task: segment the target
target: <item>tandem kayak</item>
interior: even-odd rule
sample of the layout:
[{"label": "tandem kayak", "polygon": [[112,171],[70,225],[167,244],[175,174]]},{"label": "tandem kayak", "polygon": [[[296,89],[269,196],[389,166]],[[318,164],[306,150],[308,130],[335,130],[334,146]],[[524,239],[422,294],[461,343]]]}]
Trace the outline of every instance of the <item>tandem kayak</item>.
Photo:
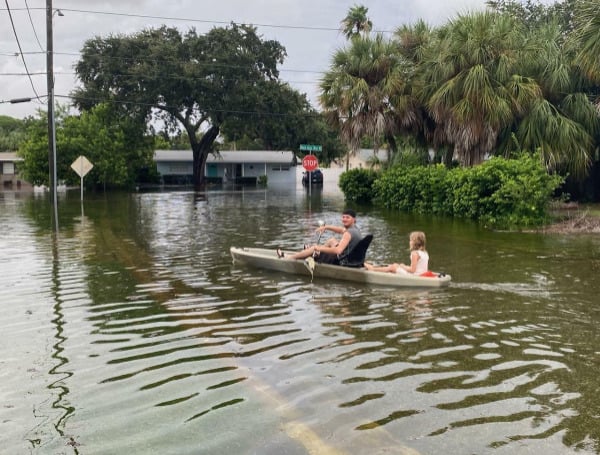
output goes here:
[{"label": "tandem kayak", "polygon": [[369,271],[363,267],[358,268],[327,264],[320,264],[311,259],[294,259],[284,257],[294,254],[291,252],[284,252],[285,256],[279,259],[276,249],[254,248],[246,247],[240,248],[231,246],[230,251],[233,262],[253,267],[272,270],[286,273],[310,276],[311,277],[350,281],[358,283],[398,287],[445,287],[451,282],[451,275],[432,273],[427,276],[420,276],[383,272]]}]

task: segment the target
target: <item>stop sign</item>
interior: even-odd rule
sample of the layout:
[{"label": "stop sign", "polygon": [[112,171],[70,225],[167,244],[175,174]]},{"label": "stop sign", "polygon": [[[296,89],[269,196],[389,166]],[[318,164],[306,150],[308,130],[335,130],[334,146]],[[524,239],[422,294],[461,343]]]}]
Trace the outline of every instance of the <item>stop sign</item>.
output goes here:
[{"label": "stop sign", "polygon": [[310,171],[314,171],[318,166],[318,160],[316,156],[311,154],[305,156],[302,160],[302,164],[305,170]]}]

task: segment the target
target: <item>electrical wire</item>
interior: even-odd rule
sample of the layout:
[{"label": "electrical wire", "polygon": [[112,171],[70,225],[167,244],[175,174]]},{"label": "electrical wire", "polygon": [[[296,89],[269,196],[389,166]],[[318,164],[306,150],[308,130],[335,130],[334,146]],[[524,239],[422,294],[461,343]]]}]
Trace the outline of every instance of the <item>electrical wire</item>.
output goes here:
[{"label": "electrical wire", "polygon": [[[160,16],[137,14],[75,9],[61,8],[62,11],[77,13],[110,15],[114,16],[131,17],[135,17],[147,19],[152,19],[220,24],[233,24],[233,21],[227,22],[223,21],[195,19],[165,16]],[[7,10],[9,14],[17,43],[19,47],[19,53],[0,53],[0,55],[9,56],[21,56],[25,65],[26,73],[29,79],[37,100],[41,102],[32,80],[32,75],[43,75],[48,73],[43,72],[39,73],[30,73],[25,60],[24,56],[28,54],[34,54],[45,53],[37,35],[31,16],[31,10],[44,9],[42,8],[30,8],[25,0],[25,4],[36,39],[43,52],[23,52],[18,38],[12,17],[10,7],[7,0],[5,0]],[[339,32],[340,28],[324,27],[302,26],[297,26],[278,24],[262,24],[247,24],[256,27],[264,27],[307,30],[334,31]],[[324,71],[289,69],[278,69],[278,72],[290,72],[323,74]],[[224,68],[244,68],[240,65],[216,64],[216,66]],[[61,55],[80,56],[80,53],[54,52],[54,55]],[[286,81],[284,82],[299,84],[312,84],[316,82],[312,81]],[[256,114],[266,115],[266,113],[250,112],[244,112],[226,111],[231,113]],[[125,61],[134,60],[121,57],[103,57],[107,59],[114,59]],[[140,59],[153,63],[160,64],[165,62],[155,59],[144,59]],[[0,73],[0,75],[12,76],[23,75],[18,73]],[[385,30],[376,30],[373,32],[386,33],[393,33]],[[24,8],[13,8],[12,11],[21,10]],[[57,72],[57,74],[76,74],[74,73],[63,73]],[[205,64],[215,66],[214,62]],[[70,97],[62,95],[65,99]]]},{"label": "electrical wire", "polygon": [[[206,111],[242,115],[246,115],[283,118],[286,117],[320,117],[321,113],[315,112],[283,113],[260,111],[233,110],[214,108],[204,108],[198,111]],[[158,106],[154,103],[143,103],[131,101],[112,99],[80,97],[76,97],[69,95],[65,95],[55,94],[55,98],[59,98],[72,100],[77,99],[83,101],[87,101],[95,103],[107,103],[133,106],[150,107],[162,110],[177,110],[179,107],[166,104]]]},{"label": "electrical wire", "polygon": [[[331,31],[340,32],[340,27],[310,26],[300,26],[281,24],[272,24],[230,21],[222,21],[202,19],[186,18],[166,16],[147,15],[131,13],[124,13],[93,10],[73,9],[60,7],[61,11],[66,12],[106,15],[138,18],[187,22],[215,24],[228,25],[233,23],[240,25],[249,25],[255,27],[286,29],[293,29],[315,31]],[[390,34],[395,32],[386,30],[372,30],[372,32]],[[44,9],[42,8],[31,8],[34,9]]]},{"label": "electrical wire", "polygon": [[35,38],[39,46],[41,51],[44,52],[44,49],[38,37],[37,32],[35,27],[31,16],[31,12],[27,2],[27,0],[24,0],[29,18],[33,31]]},{"label": "electrical wire", "polygon": [[[123,72],[119,74],[119,78],[127,78],[135,80],[141,77],[151,77],[157,80],[166,80],[193,81],[205,80],[203,76],[194,77],[174,75],[155,76],[147,72],[142,75],[134,73],[127,73]],[[278,80],[278,82],[292,84],[314,84],[320,82],[313,80],[306,81],[288,80]],[[27,75],[27,73],[11,72],[0,72],[0,76],[13,76],[18,77]],[[77,73],[64,71],[55,71],[53,75],[66,75],[77,76]],[[220,80],[224,82],[237,82],[245,79],[239,78],[225,78]],[[48,72],[42,71],[40,72],[30,73],[31,76],[46,76]]]},{"label": "electrical wire", "polygon": [[[153,63],[159,65],[166,63],[181,63],[183,60],[171,58],[172,59],[159,59],[147,58],[140,56],[128,58],[124,57],[114,57],[101,54],[86,54],[87,57],[100,57],[108,61],[139,62]],[[248,66],[228,64],[222,64],[211,62],[204,63],[200,62],[195,62],[195,65],[200,66],[207,66],[224,68],[237,69],[246,68]],[[303,73],[324,74],[324,71],[313,70],[291,69],[280,68],[276,71],[280,73],[284,72],[293,73]],[[81,57],[81,53],[71,52],[54,52],[53,56],[66,56]],[[7,56],[9,57],[18,56],[22,53],[0,53],[0,56]],[[39,55],[43,52],[25,52],[21,55]]]},{"label": "electrical wire", "polygon": [[[129,62],[140,62],[153,63],[159,65],[166,63],[181,63],[183,60],[173,58],[167,59],[161,59],[147,58],[142,56],[138,56],[129,58],[123,57],[114,57],[101,54],[86,54],[87,57],[100,57],[107,60]],[[209,62],[204,63],[200,62],[196,62],[193,64],[200,66],[206,66],[236,69],[243,68],[247,68],[247,66]],[[278,72],[287,72],[308,73],[323,74],[325,71],[292,69],[278,69]],[[54,52],[54,55],[81,56],[81,53]]]},{"label": "electrical wire", "polygon": [[10,56],[8,57],[14,56],[29,55],[33,55],[46,54],[46,52],[44,51],[27,51],[22,53],[16,52],[9,52],[11,53],[4,52],[0,52],[0,56]]},{"label": "electrical wire", "polygon": [[[101,14],[128,17],[135,17],[167,20],[186,21],[219,24],[230,24],[234,22],[182,18],[176,17],[148,15],[87,10],[61,8],[61,11],[66,11],[78,13]],[[340,31],[336,28],[322,27],[295,26],[276,24],[251,24],[255,26],[281,28],[302,29],[313,30]],[[103,56],[99,54],[89,54],[90,57],[96,56],[100,56],[106,59],[125,61],[124,62],[136,60],[137,61],[141,60],[160,64],[164,62],[156,59],[145,59],[143,58],[129,59],[121,57],[113,57]],[[41,53],[45,53],[36,33],[31,16],[31,10],[40,10],[44,8],[30,8],[25,0],[26,10],[29,15],[36,39],[42,51]],[[280,68],[278,72],[285,72],[308,73],[323,74],[323,71]],[[243,68],[242,66],[225,64],[206,63],[205,65],[218,66],[224,68]],[[0,55],[7,56],[33,54],[39,54],[39,52],[22,52],[22,49],[19,54],[0,53]],[[53,55],[81,56],[81,53],[60,52],[54,52]],[[13,11],[19,10],[23,10],[23,8],[12,8]],[[312,82],[304,81],[299,83],[307,84]],[[7,5],[7,11],[11,12],[6,1]],[[176,60],[166,60],[176,62]],[[293,80],[288,82],[295,83]],[[202,65],[201,62],[196,64]]]}]

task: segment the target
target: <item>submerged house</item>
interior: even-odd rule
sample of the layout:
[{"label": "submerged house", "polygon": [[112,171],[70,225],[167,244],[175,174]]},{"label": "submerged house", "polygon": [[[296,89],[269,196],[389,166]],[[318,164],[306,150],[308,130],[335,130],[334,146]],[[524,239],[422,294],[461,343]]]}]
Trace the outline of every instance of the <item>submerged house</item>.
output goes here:
[{"label": "submerged house", "polygon": [[[214,155],[209,153],[204,174],[208,182],[224,184],[232,183],[241,184],[257,184],[265,176],[269,185],[295,185],[297,160],[293,152],[289,151],[222,151]],[[155,150],[154,157],[158,172],[161,176],[162,182],[166,184],[188,184],[192,182],[193,170],[193,156],[191,150]]]},{"label": "submerged house", "polygon": [[19,157],[13,152],[0,152],[0,190],[4,189],[9,190],[29,190],[33,189],[32,185],[20,178],[18,171],[18,164],[24,160]]}]

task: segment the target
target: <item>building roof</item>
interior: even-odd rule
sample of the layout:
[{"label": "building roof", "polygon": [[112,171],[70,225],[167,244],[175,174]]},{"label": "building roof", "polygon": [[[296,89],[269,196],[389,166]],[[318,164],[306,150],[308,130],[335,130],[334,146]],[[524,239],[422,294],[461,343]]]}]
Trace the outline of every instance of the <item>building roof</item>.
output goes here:
[{"label": "building roof", "polygon": [[22,162],[23,158],[16,156],[18,155],[14,152],[0,152],[0,162]]},{"label": "building roof", "polygon": [[[295,158],[294,153],[290,151],[220,151],[217,155],[209,154],[207,159],[207,163],[291,163]],[[164,161],[175,162],[189,162],[193,161],[192,150],[155,150],[154,155],[154,160],[164,162]]]}]

